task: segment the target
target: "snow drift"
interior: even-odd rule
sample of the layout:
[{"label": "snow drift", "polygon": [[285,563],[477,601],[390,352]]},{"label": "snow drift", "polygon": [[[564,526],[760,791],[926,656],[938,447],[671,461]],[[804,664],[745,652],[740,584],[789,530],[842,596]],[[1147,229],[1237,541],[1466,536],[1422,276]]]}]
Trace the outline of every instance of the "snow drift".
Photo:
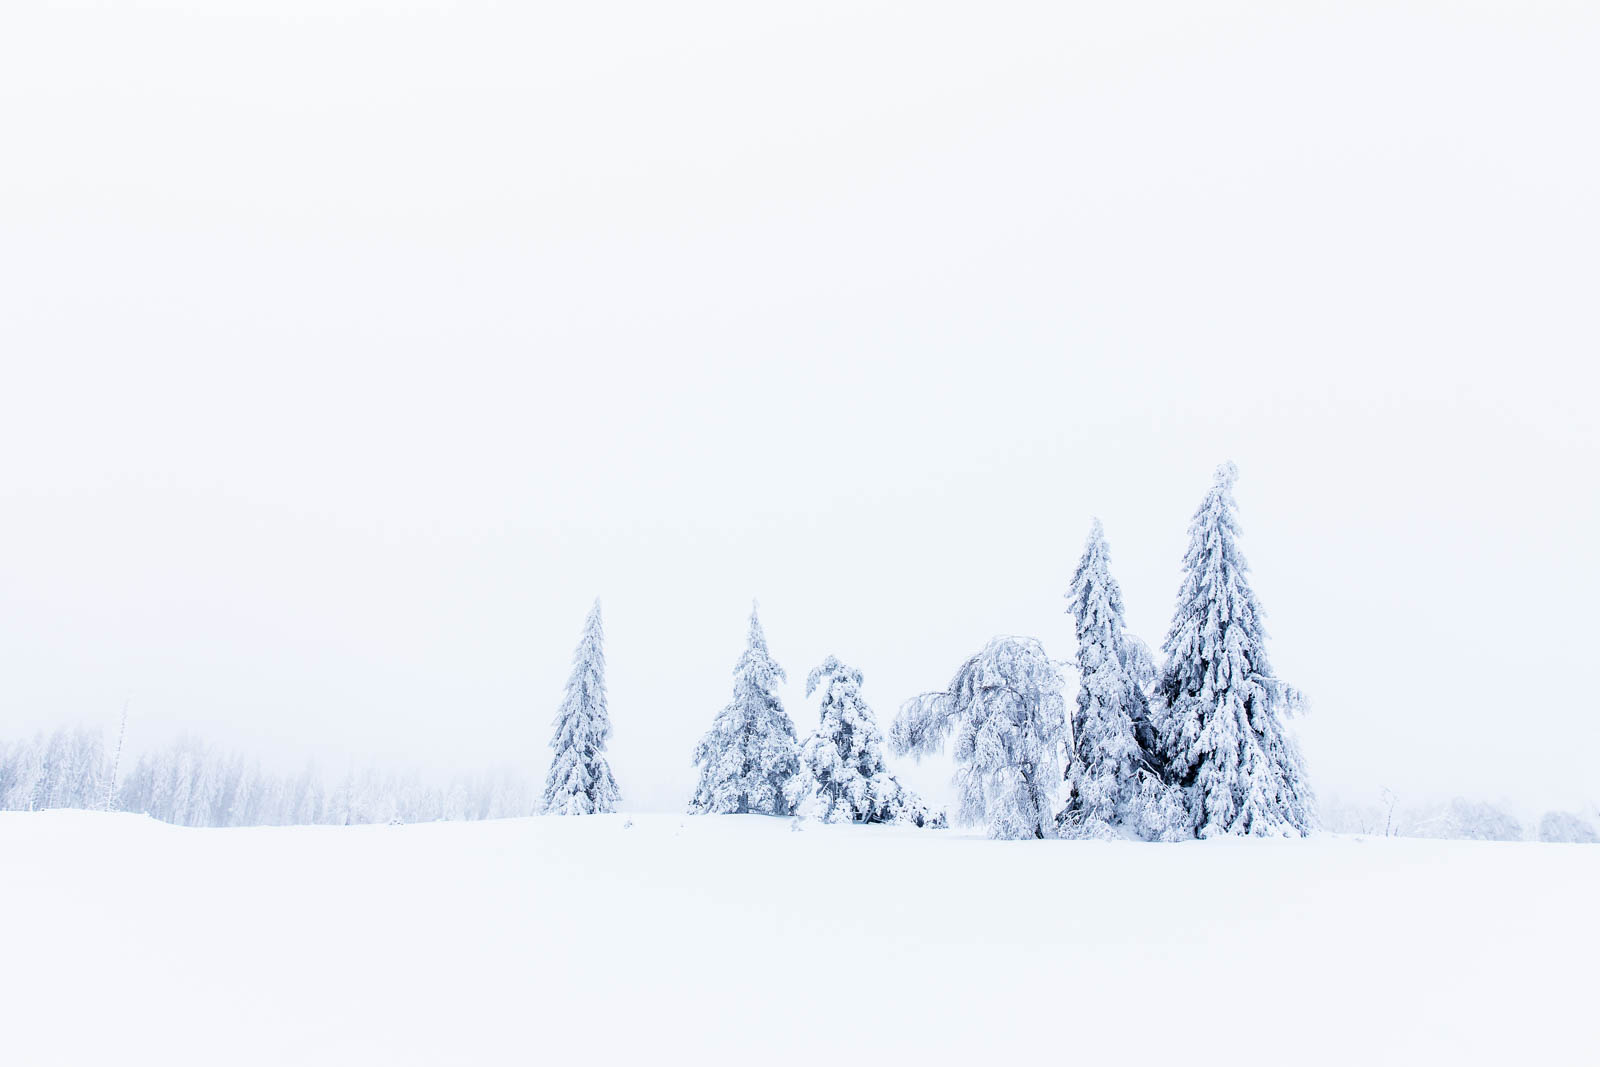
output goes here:
[{"label": "snow drift", "polygon": [[1600,847],[1332,837],[1191,842],[986,841],[968,833],[882,826],[827,826],[752,816],[616,815],[403,826],[184,829],[127,814],[0,813],[0,1009],[7,1064],[96,1064],[799,1063],[1077,1062],[1266,1063],[1572,1062],[1590,1047]]}]

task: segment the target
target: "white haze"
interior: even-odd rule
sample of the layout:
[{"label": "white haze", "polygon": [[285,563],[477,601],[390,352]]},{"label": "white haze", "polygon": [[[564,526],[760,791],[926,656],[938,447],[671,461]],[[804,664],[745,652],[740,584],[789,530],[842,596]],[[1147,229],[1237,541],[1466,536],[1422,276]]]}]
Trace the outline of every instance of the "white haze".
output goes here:
[{"label": "white haze", "polygon": [[[1593,4],[610,5],[366,4],[345,0],[102,4],[8,1],[0,30],[0,737],[79,722],[111,729],[131,697],[130,746],[163,744],[186,730],[286,765],[546,766],[549,727],[591,597],[604,598],[615,772],[629,807],[679,808],[689,797],[692,745],[724,701],[755,596],[802,732],[816,719],[803,675],[831,652],[866,672],[865,695],[883,719],[998,633],[1034,634],[1058,658],[1074,651],[1062,595],[1093,515],[1104,519],[1132,630],[1158,644],[1170,617],[1188,520],[1220,460],[1236,460],[1244,535],[1280,673],[1313,698],[1301,735],[1321,792],[1465,793],[1539,806],[1600,797],[1600,719],[1587,677],[1600,592],[1596,358],[1600,231],[1600,8]],[[940,797],[947,765],[906,774]]]}]

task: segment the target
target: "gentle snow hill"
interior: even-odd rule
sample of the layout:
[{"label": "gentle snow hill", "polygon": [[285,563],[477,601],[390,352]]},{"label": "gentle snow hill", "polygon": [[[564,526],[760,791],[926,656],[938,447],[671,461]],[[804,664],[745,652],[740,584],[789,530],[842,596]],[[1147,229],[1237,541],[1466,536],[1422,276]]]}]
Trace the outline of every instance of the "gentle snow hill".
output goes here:
[{"label": "gentle snow hill", "polygon": [[870,1062],[907,1063],[1083,1062],[1102,1055],[1123,1063],[1576,1063],[1593,1054],[1593,965],[1600,956],[1600,847],[1320,837],[1302,841],[1223,840],[1169,845],[1087,842],[992,842],[959,832],[806,824],[754,816],[609,816],[341,828],[180,829],[126,814],[0,813],[0,1040],[6,1064],[553,1064]]}]

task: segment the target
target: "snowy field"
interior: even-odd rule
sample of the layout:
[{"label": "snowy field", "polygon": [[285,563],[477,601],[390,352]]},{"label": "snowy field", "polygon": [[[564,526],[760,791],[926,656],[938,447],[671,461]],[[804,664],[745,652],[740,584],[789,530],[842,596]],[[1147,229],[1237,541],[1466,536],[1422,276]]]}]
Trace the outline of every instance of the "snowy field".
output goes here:
[{"label": "snowy field", "polygon": [[342,828],[181,829],[128,814],[0,813],[0,1036],[7,1064],[360,1064],[770,1062],[993,1063],[1013,1054],[1037,1062],[1282,1063],[1586,1063],[1594,1056],[1595,960],[1600,957],[1600,847],[1321,837],[1305,841],[1220,840],[1172,845],[987,841],[959,831],[819,826],[755,817],[612,816]]}]

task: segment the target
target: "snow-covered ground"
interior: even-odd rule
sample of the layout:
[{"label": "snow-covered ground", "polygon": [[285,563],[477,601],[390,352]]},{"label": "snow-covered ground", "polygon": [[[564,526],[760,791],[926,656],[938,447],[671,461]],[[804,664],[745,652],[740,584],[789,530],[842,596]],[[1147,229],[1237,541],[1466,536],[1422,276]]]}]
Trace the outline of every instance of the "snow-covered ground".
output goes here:
[{"label": "snow-covered ground", "polygon": [[345,828],[179,829],[129,815],[0,813],[0,1046],[5,1064],[517,1064],[862,1062],[1075,1063],[1106,1054],[1123,1063],[1582,1063],[1595,1056],[1595,967],[1600,958],[1600,847],[1320,837],[1303,842],[1232,840],[1172,845],[986,841],[962,832],[819,826],[765,818],[647,815]]}]

